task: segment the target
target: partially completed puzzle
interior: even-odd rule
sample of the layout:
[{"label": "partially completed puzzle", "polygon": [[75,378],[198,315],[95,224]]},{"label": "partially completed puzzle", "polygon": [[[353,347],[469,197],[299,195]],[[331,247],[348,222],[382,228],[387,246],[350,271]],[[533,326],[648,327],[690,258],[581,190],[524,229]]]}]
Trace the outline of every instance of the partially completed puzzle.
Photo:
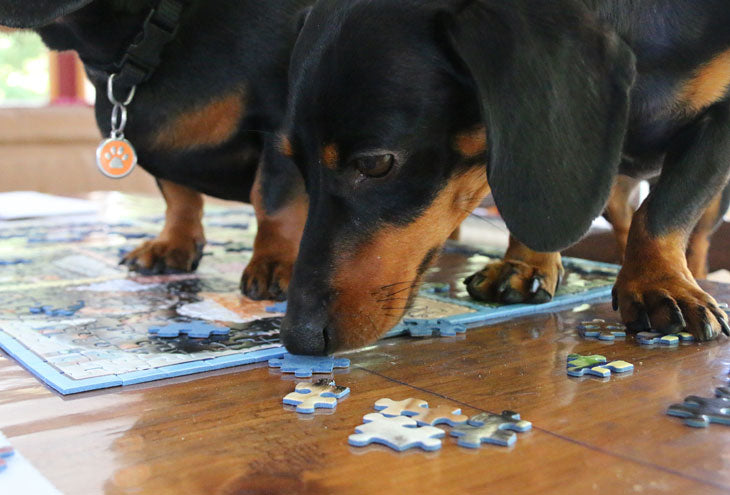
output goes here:
[{"label": "partially completed puzzle", "polygon": [[[269,360],[286,354],[278,339],[283,306],[246,299],[237,291],[241,272],[250,258],[256,229],[254,213],[250,206],[228,207],[213,205],[206,209],[205,225],[208,242],[197,273],[162,276],[146,276],[128,273],[126,268],[118,265],[121,256],[162,230],[164,206],[160,200],[112,194],[103,198],[101,216],[2,223],[0,227],[0,347],[49,385],[64,394],[132,384]],[[608,298],[617,267],[566,259],[567,279],[556,300],[546,305],[499,306],[472,302],[461,283],[450,288],[427,284],[402,323],[389,336],[409,333],[455,335],[462,332],[464,326]],[[470,255],[467,270],[476,270],[499,254],[473,250],[462,254]],[[467,248],[456,245],[445,250],[462,250]]]}]

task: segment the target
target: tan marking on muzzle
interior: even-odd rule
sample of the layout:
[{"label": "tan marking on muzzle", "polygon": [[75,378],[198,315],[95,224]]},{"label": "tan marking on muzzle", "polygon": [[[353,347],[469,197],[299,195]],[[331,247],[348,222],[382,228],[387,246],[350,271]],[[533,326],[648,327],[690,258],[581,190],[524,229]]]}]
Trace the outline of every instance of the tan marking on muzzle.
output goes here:
[{"label": "tan marking on muzzle", "polygon": [[454,230],[481,202],[489,192],[485,165],[480,165],[452,178],[430,205],[417,219],[406,226],[385,226],[366,243],[355,250],[354,254],[345,255],[337,261],[333,279],[335,297],[330,312],[339,348],[355,348],[372,342],[399,322],[404,314],[411,297],[420,284],[422,263],[429,252],[440,247]]},{"label": "tan marking on muzzle", "polygon": [[153,143],[156,148],[171,150],[183,150],[218,146],[230,140],[237,131],[245,112],[245,95],[239,91],[187,111],[170,119],[155,136]]}]

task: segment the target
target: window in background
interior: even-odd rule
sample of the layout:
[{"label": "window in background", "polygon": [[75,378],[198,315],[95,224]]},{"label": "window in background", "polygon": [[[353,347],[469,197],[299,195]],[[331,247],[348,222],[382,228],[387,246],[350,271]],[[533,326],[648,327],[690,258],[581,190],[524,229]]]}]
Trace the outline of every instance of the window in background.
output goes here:
[{"label": "window in background", "polygon": [[30,32],[16,32],[12,33],[0,33],[0,106],[38,106],[47,104],[50,100],[49,65],[48,51],[37,34]]}]

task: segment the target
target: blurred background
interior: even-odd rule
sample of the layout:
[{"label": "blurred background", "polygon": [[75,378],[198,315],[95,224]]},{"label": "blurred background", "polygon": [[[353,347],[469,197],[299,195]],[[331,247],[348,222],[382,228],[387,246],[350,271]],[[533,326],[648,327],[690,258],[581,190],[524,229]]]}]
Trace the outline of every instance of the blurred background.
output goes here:
[{"label": "blurred background", "polygon": [[80,62],[74,53],[49,52],[34,32],[0,32],[0,191],[30,190],[63,195],[80,195],[91,191],[114,190],[135,193],[155,193],[156,187],[151,177],[139,168],[125,180],[113,181],[105,178],[96,170],[95,151],[101,139],[93,115],[94,88],[87,80]]}]

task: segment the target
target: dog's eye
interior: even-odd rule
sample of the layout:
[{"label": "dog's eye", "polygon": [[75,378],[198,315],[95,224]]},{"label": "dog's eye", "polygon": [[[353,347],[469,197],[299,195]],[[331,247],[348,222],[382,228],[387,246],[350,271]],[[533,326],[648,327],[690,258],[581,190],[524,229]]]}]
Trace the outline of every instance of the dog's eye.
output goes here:
[{"label": "dog's eye", "polygon": [[365,176],[373,178],[380,178],[386,176],[392,169],[395,163],[395,156],[392,154],[384,154],[386,155],[362,157],[355,160],[355,167]]}]

